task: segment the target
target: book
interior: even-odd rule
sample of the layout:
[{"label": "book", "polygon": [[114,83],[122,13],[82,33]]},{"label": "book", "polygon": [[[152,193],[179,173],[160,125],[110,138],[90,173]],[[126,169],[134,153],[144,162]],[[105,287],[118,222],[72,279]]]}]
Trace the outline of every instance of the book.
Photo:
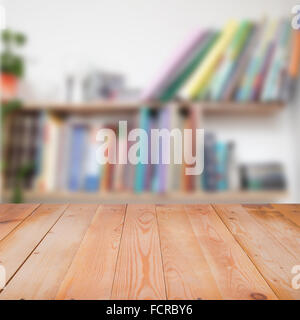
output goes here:
[{"label": "book", "polygon": [[80,191],[83,187],[83,180],[84,158],[86,154],[87,129],[85,125],[79,123],[72,126],[71,139],[71,152],[69,160],[69,171],[68,186],[70,191]]},{"label": "book", "polygon": [[220,98],[221,101],[229,101],[234,99],[237,90],[241,83],[248,64],[252,54],[254,50],[261,32],[261,25],[254,25],[251,31],[244,47],[241,53],[233,67],[229,76],[229,80],[224,85]]},{"label": "book", "polygon": [[100,182],[100,177],[101,167],[98,162],[96,156],[96,154],[98,146],[96,139],[97,131],[99,130],[99,126],[97,124],[93,124],[89,129],[87,141],[88,142],[86,160],[84,166],[84,190],[90,192],[95,192],[98,190]]},{"label": "book", "polygon": [[[147,151],[147,160],[148,158],[148,140],[146,141],[141,135],[139,142],[139,161],[136,165],[135,180],[135,191],[138,193],[143,192],[145,188],[145,184],[146,178],[145,180],[146,165],[143,161],[143,156]],[[140,111],[140,128],[148,132],[149,128],[149,108],[147,107],[143,107]]]},{"label": "book", "polygon": [[220,191],[224,191],[228,189],[227,173],[228,171],[228,147],[226,143],[219,141],[218,141],[215,146],[216,150],[216,166],[217,186],[217,190]]},{"label": "book", "polygon": [[196,30],[185,42],[185,43],[180,46],[173,57],[169,59],[169,61],[153,81],[144,91],[141,96],[141,101],[148,100],[154,100],[158,98],[158,94],[161,89],[166,87],[169,81],[173,78],[181,64],[188,58],[199,44],[204,38],[206,34],[205,31],[200,30]]},{"label": "book", "polygon": [[261,68],[256,77],[253,84],[251,93],[251,97],[250,99],[255,101],[260,99],[261,90],[262,91],[266,75],[271,66],[275,50],[276,44],[278,42],[280,34],[281,28],[280,29],[281,25],[282,24],[275,22],[273,27],[275,28],[270,31],[270,33],[274,35],[273,36],[271,35],[268,43],[265,49],[264,57],[262,58],[261,67]]},{"label": "book", "polygon": [[288,66],[287,69],[287,75],[286,75],[284,84],[282,87],[281,97],[282,101],[287,101],[293,99],[295,95],[296,89],[297,79],[299,75],[300,57],[300,31],[298,30],[293,30],[293,32],[291,42],[291,53]]},{"label": "book", "polygon": [[60,118],[53,115],[50,115],[48,119],[48,145],[47,154],[52,156],[46,156],[45,166],[44,171],[45,169],[45,189],[48,191],[55,191],[57,188],[58,169],[59,163],[59,156],[60,132],[62,128],[62,122]]},{"label": "book", "polygon": [[210,31],[205,34],[203,41],[199,45],[194,54],[184,65],[182,69],[178,73],[175,77],[173,81],[161,92],[158,99],[164,102],[167,102],[176,97],[180,89],[196,69],[200,65],[202,61],[209,52],[212,47],[217,39],[220,33],[214,31]]},{"label": "book", "polygon": [[194,99],[205,85],[208,79],[211,75],[219,61],[224,51],[230,42],[233,36],[236,31],[238,24],[236,21],[232,20],[226,25],[222,33],[216,42],[213,47],[203,61],[189,79],[182,89],[180,93],[180,97],[187,99]]},{"label": "book", "polygon": [[230,80],[230,76],[235,65],[242,50],[252,29],[252,24],[248,21],[244,21],[240,23],[240,24],[233,38],[224,55],[224,57],[218,69],[213,77],[212,85],[210,88],[210,95],[212,100],[220,100],[221,95],[226,84]]},{"label": "book", "polygon": [[285,179],[282,164],[273,162],[271,163],[261,163],[243,164],[241,167],[241,184],[243,189],[252,190],[285,190],[286,186],[286,181]]},{"label": "book", "polygon": [[287,55],[288,51],[290,35],[290,22],[287,20],[283,20],[280,27],[278,39],[276,46],[274,55],[261,93],[261,100],[266,102],[280,100],[280,88],[282,84],[282,77],[284,77],[286,66],[286,62],[288,59]]},{"label": "book", "polygon": [[269,44],[272,38],[276,24],[274,21],[264,21],[261,30],[261,36],[259,40],[255,50],[248,65],[240,87],[236,95],[236,100],[242,102],[251,100],[252,91],[257,77],[262,67],[266,51]]},{"label": "book", "polygon": [[202,177],[203,189],[207,191],[216,191],[218,182],[217,178],[216,165],[217,167],[216,148],[216,138],[214,134],[210,132],[206,132],[205,134],[204,155],[204,171]]}]

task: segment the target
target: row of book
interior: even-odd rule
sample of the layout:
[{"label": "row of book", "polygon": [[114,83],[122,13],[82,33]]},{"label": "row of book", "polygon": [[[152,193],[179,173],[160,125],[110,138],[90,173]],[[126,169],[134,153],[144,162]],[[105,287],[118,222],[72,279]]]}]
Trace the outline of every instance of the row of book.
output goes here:
[{"label": "row of book", "polygon": [[264,19],[259,23],[254,23],[250,21],[229,21],[222,31],[208,30],[197,30],[181,45],[176,53],[168,61],[149,85],[145,89],[142,94],[142,101],[168,101],[175,98],[190,100],[235,101],[241,102],[254,101],[268,102],[273,101],[286,101],[292,96],[296,80],[299,74],[300,58],[300,30],[293,30],[289,19],[282,19],[275,21]]},{"label": "row of book", "polygon": [[[246,165],[240,166],[236,161],[234,142],[225,142],[218,140],[213,133],[205,133],[203,154],[204,170],[201,175],[186,175],[186,169],[190,166],[195,166],[186,163],[178,164],[174,161],[175,155],[183,151],[172,139],[168,149],[167,141],[161,140],[159,144],[155,145],[141,141],[141,148],[148,146],[149,164],[133,163],[122,164],[120,160],[114,164],[108,163],[101,165],[97,162],[96,153],[101,144],[95,140],[98,130],[102,128],[111,129],[117,137],[115,150],[117,159],[128,157],[129,150],[135,142],[129,141],[123,144],[124,140],[128,138],[124,133],[119,130],[119,120],[127,121],[128,133],[131,129],[139,127],[149,133],[153,129],[170,129],[177,128],[181,130],[190,129],[194,132],[199,125],[199,109],[195,106],[187,108],[171,104],[161,109],[142,108],[138,116],[129,115],[85,116],[75,116],[71,115],[65,118],[56,116],[46,112],[35,112],[16,115],[9,126],[7,151],[5,170],[5,184],[7,189],[13,188],[16,184],[21,183],[22,187],[46,192],[69,191],[100,192],[147,192],[164,193],[176,191],[189,192],[198,190],[211,191],[220,191],[246,189],[283,189],[285,185],[283,171],[280,165]],[[151,164],[150,154],[153,151],[159,154],[158,164]],[[165,164],[162,158],[162,152],[170,152],[170,164]],[[195,156],[195,139],[189,139],[183,143],[191,143],[190,148]],[[119,148],[119,144],[125,145],[125,149]],[[30,164],[32,164],[32,169],[28,170]],[[147,140],[152,136],[149,134]]]}]

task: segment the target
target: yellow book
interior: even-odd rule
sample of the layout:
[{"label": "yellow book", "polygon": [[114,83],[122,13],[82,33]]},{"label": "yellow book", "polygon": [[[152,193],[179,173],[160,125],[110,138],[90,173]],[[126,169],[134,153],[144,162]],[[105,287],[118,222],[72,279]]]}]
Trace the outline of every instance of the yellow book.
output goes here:
[{"label": "yellow book", "polygon": [[197,95],[204,87],[218,63],[224,52],[224,51],[229,44],[233,37],[239,25],[237,21],[232,20],[227,23],[221,35],[217,41],[202,63],[200,64],[191,77],[184,86],[181,91],[180,94],[181,97],[187,99],[194,99]]}]

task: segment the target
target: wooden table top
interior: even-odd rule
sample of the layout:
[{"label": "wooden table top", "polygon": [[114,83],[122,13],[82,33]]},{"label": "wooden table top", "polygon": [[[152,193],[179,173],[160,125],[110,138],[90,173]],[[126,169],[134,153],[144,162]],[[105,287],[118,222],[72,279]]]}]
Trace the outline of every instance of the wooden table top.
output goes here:
[{"label": "wooden table top", "polygon": [[300,205],[107,205],[84,204],[80,205],[36,204],[1,204],[0,209],[0,263],[5,267],[7,284],[0,294],[0,299],[300,299],[300,289],[293,288],[292,282],[295,275],[291,272],[294,266],[300,265]]}]

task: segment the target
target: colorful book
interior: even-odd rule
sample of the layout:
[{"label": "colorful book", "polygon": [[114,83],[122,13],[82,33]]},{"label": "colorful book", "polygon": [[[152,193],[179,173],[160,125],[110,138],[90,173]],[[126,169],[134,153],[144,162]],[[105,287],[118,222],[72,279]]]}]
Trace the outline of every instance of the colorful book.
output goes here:
[{"label": "colorful book", "polygon": [[224,85],[220,98],[220,100],[224,101],[228,101],[233,100],[237,90],[239,86],[242,81],[244,74],[251,58],[251,56],[257,44],[261,31],[261,25],[255,25],[252,29],[246,42],[245,46],[233,67],[233,68],[229,76],[229,80]]},{"label": "colorful book", "polygon": [[[145,178],[146,168],[146,164],[142,163],[142,158],[146,151],[147,153],[148,151],[148,141],[144,141],[142,136],[141,135],[139,142],[139,151],[140,161],[136,164],[135,183],[135,192],[139,193],[144,191],[145,187],[146,180]],[[147,107],[143,107],[140,111],[140,128],[146,130],[144,131],[148,132],[149,122],[149,108]]]},{"label": "colorful book", "polygon": [[173,78],[181,64],[184,63],[195,49],[196,49],[200,42],[204,39],[205,33],[201,30],[196,30],[186,41],[183,45],[181,45],[179,49],[173,57],[172,57],[159,74],[144,92],[143,92],[141,97],[142,101],[147,100],[154,100],[158,98],[158,94],[162,89],[166,87],[169,81]]},{"label": "colorful book", "polygon": [[216,41],[219,35],[219,33],[211,31],[206,34],[203,40],[199,45],[194,54],[187,62],[184,66],[182,70],[180,70],[175,78],[166,88],[167,89],[161,91],[159,98],[161,101],[166,102],[174,98],[178,93],[180,89],[192,74],[195,71],[206,56]]},{"label": "colorful book", "polygon": [[271,35],[268,43],[265,49],[264,57],[263,57],[261,65],[261,69],[258,73],[254,81],[251,92],[251,96],[250,99],[254,101],[259,100],[260,96],[267,73],[270,68],[274,54],[277,41],[278,41],[280,33],[280,23],[274,23],[274,29],[271,30]]},{"label": "colorful book", "polygon": [[[169,164],[164,163],[163,158],[166,156],[171,155],[166,153],[170,152],[170,146],[165,139],[160,138],[159,147],[158,146],[159,154],[159,163],[157,168],[158,172],[159,182],[157,186],[157,192],[161,193],[165,193],[167,190],[168,183],[167,172],[169,165]],[[160,112],[159,127],[159,129],[170,129],[170,109],[171,105],[168,105],[163,108]]]},{"label": "colorful book", "polygon": [[230,76],[234,67],[237,62],[239,56],[243,49],[252,28],[252,24],[248,21],[243,21],[239,26],[231,42],[224,55],[224,57],[220,65],[213,78],[212,85],[210,89],[210,96],[212,100],[220,100],[221,95],[224,87],[229,80],[230,82]]},{"label": "colorful book", "polygon": [[184,86],[180,92],[180,96],[185,99],[194,99],[205,85],[210,77],[216,66],[219,62],[221,57],[231,40],[233,36],[236,31],[238,24],[236,21],[230,21],[225,27],[221,35],[213,47],[194,73]]},{"label": "colorful book", "polygon": [[83,188],[83,172],[84,168],[83,166],[84,162],[84,158],[86,153],[87,131],[87,127],[79,124],[75,124],[72,128],[71,139],[71,153],[69,165],[69,191],[78,191]]},{"label": "colorful book", "polygon": [[251,100],[252,95],[252,91],[257,77],[263,66],[264,59],[269,43],[274,35],[274,31],[276,26],[276,23],[272,21],[268,22],[265,22],[262,27],[262,35],[259,41],[255,51],[248,66],[241,85],[238,91],[236,96],[236,100],[242,102]]},{"label": "colorful book", "polygon": [[88,137],[87,156],[86,156],[84,176],[84,189],[87,191],[92,192],[96,192],[99,188],[100,177],[100,173],[101,167],[97,161],[96,154],[96,153],[98,146],[96,139],[96,136],[99,129],[99,126],[95,125],[93,125],[89,128]]},{"label": "colorful book", "polygon": [[281,22],[278,40],[276,44],[275,52],[267,75],[264,84],[260,97],[262,101],[273,101],[279,100],[279,89],[281,84],[280,81],[282,76],[285,71],[285,61],[287,61],[287,54],[289,45],[290,31],[290,23],[287,19]]},{"label": "colorful book", "polygon": [[216,165],[217,185],[217,190],[220,191],[224,191],[228,189],[227,173],[228,171],[228,151],[227,144],[223,142],[218,141],[216,144]]}]

